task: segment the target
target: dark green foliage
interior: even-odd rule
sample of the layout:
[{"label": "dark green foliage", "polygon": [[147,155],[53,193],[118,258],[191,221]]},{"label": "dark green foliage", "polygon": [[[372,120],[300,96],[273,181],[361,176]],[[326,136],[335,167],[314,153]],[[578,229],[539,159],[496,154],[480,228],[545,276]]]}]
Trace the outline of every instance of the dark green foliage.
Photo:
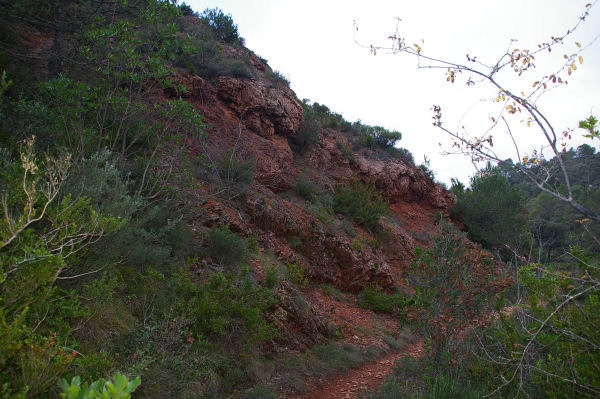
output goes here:
[{"label": "dark green foliage", "polygon": [[276,332],[275,326],[264,318],[264,313],[277,302],[270,289],[261,287],[255,283],[248,269],[244,268],[240,271],[224,273],[211,273],[205,281],[199,281],[188,273],[182,272],[180,276],[180,284],[178,288],[180,297],[178,305],[179,311],[185,318],[191,321],[190,328],[196,338],[207,337],[212,340],[219,340],[222,336],[230,337],[240,335],[242,347],[240,349],[248,350],[252,345],[262,342],[275,336]]},{"label": "dark green foliage", "polygon": [[306,271],[303,265],[302,265],[297,261],[293,263],[286,263],[286,275],[290,282],[294,284],[300,288],[300,289],[304,289],[308,283],[308,279],[306,276]]},{"label": "dark green foliage", "polygon": [[[577,245],[587,250],[596,250],[597,244],[577,220],[582,219],[582,215],[568,205],[550,195],[539,190],[524,173],[518,171],[510,160],[501,163],[497,166],[498,172],[507,178],[511,186],[519,189],[525,198],[529,217],[529,228],[534,242],[537,261],[542,261],[562,254],[571,245]],[[585,144],[575,149],[571,149],[560,154],[566,167],[569,177],[574,199],[582,205],[591,210],[597,209],[600,198],[600,162],[600,154],[591,146]],[[530,164],[527,169],[530,174],[543,180],[545,176],[545,170],[556,171],[560,170],[557,159],[553,158],[549,160],[541,160],[536,164]],[[555,173],[556,178],[551,179],[548,183],[550,187],[564,194],[566,192],[564,179],[560,173]],[[600,225],[592,223],[587,226],[597,237],[600,233]]]},{"label": "dark green foliage", "polygon": [[232,152],[228,152],[222,159],[220,167],[220,173],[224,180],[240,186],[247,186],[251,184],[253,180],[256,167],[256,162],[253,158],[241,159],[235,156]]},{"label": "dark green foliage", "polygon": [[217,69],[219,75],[227,75],[239,78],[243,78],[248,79],[254,77],[249,68],[244,61],[240,60],[233,59],[229,59],[221,62]]},{"label": "dark green foliage", "polygon": [[279,274],[279,272],[277,268],[273,266],[267,266],[264,271],[265,273],[265,286],[270,289],[274,288],[278,283],[280,279]]},{"label": "dark green foliage", "polygon": [[379,126],[363,126],[359,134],[357,144],[361,147],[373,148],[377,146],[383,148],[389,148],[394,147],[397,142],[402,138],[402,133],[395,131],[391,131]]},{"label": "dark green foliage", "polygon": [[387,204],[381,197],[379,193],[374,186],[364,184],[359,181],[355,181],[348,189],[342,189],[339,193],[334,196],[333,205],[335,211],[351,217],[359,224],[371,229],[375,229],[378,225],[380,217],[388,211]]},{"label": "dark green foliage", "polygon": [[201,20],[207,23],[211,28],[217,40],[223,41],[227,43],[243,45],[245,40],[239,36],[237,26],[234,22],[230,14],[226,14],[218,8],[206,9],[200,16]]},{"label": "dark green foliage", "polygon": [[205,253],[216,261],[225,266],[231,266],[246,262],[249,258],[250,254],[246,241],[230,230],[227,224],[222,226],[216,226],[210,229],[205,240]]},{"label": "dark green foliage", "polygon": [[468,226],[469,236],[475,241],[479,242],[489,248],[499,248],[504,249],[504,245],[509,244],[513,249],[526,246],[528,238],[527,213],[525,206],[525,199],[518,188],[512,188],[507,178],[491,169],[482,172],[480,176],[472,177],[470,189],[461,191],[459,186],[454,185],[454,192],[458,196],[458,200],[452,211],[452,216],[460,219]]},{"label": "dark green foliage", "polygon": [[33,397],[42,393],[55,384],[57,378],[63,374],[73,359],[73,354],[64,347],[73,344],[70,322],[86,317],[91,313],[88,305],[82,303],[76,291],[56,285],[56,280],[70,276],[72,265],[87,246],[122,227],[123,222],[114,216],[97,212],[89,197],[68,195],[59,196],[60,186],[64,183],[70,164],[68,157],[56,158],[47,157],[43,163],[36,156],[33,137],[21,147],[18,161],[6,154],[0,174],[0,186],[3,192],[3,209],[0,224],[0,272],[4,277],[0,282],[0,325],[3,331],[0,340],[0,385],[7,396]]},{"label": "dark green foliage", "polygon": [[434,245],[425,250],[417,248],[408,280],[415,289],[416,293],[413,298],[418,309],[417,319],[421,332],[429,338],[435,362],[439,360],[448,342],[467,326],[469,321],[487,314],[492,310],[495,296],[503,292],[511,281],[494,261],[490,254],[474,246],[467,241],[466,236],[450,223],[442,220],[440,224],[440,235],[434,239]]},{"label": "dark green foliage", "polygon": [[298,129],[290,138],[293,148],[301,152],[307,151],[311,147],[319,141],[319,132],[321,125],[317,117],[317,114],[309,104],[303,101],[303,118]]},{"label": "dark green foliage", "polygon": [[405,307],[410,304],[410,300],[400,293],[398,292],[391,294],[385,291],[377,285],[373,287],[365,286],[360,294],[359,301],[360,306],[371,309],[377,312],[389,313],[401,316],[405,315]]},{"label": "dark green foliage", "polygon": [[318,201],[321,189],[314,183],[309,180],[307,176],[303,175],[300,175],[295,182],[293,188],[294,192],[301,197],[307,201],[313,202]]},{"label": "dark green foliage", "polygon": [[184,2],[185,3],[180,4],[179,7],[181,11],[183,16],[190,16],[197,15],[191,7]]},{"label": "dark green foliage", "polygon": [[[208,23],[202,24],[190,23],[183,18],[180,29],[189,39],[189,43],[179,49],[177,53],[176,61],[176,65],[183,67],[194,73],[205,77],[212,78],[219,76],[232,76],[242,78],[254,78],[254,73],[249,65],[247,56],[243,59],[229,58],[223,51],[223,44],[219,42],[218,36]],[[206,21],[203,17],[201,20]]]},{"label": "dark green foliage", "polygon": [[278,87],[282,88],[289,87],[290,83],[288,79],[282,74],[278,71],[268,70],[266,73],[266,77],[271,81],[274,87]]}]

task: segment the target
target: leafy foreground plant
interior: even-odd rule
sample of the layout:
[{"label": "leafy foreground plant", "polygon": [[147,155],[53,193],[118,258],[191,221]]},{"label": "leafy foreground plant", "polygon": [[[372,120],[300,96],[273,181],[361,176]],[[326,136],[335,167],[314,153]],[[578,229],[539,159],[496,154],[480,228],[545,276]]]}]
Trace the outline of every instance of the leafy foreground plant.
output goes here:
[{"label": "leafy foreground plant", "polygon": [[68,399],[129,399],[131,395],[141,383],[141,379],[139,376],[131,381],[125,376],[118,371],[114,376],[112,380],[106,380],[102,379],[95,381],[91,384],[81,383],[81,379],[79,376],[73,377],[70,383],[63,379],[58,383],[63,392],[59,395],[63,398]]}]

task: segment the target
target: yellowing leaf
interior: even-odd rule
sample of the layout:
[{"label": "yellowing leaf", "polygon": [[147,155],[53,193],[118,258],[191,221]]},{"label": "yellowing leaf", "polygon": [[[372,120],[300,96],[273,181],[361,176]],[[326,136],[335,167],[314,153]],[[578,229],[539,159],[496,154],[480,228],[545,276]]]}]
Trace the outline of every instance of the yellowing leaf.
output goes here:
[{"label": "yellowing leaf", "polygon": [[581,48],[581,44],[579,42],[575,42],[575,43],[577,46],[577,47]]},{"label": "yellowing leaf", "polygon": [[415,47],[418,53],[422,52],[421,51],[421,46],[417,45],[419,44],[414,43],[413,44]]},{"label": "yellowing leaf", "polygon": [[497,98],[496,97],[496,102],[500,102],[501,101],[501,97],[499,94]]},{"label": "yellowing leaf", "polygon": [[568,75],[571,75],[572,71],[570,67],[568,69]]},{"label": "yellowing leaf", "polygon": [[580,56],[578,58],[580,64],[584,63],[583,62],[583,58],[584,57]]},{"label": "yellowing leaf", "polygon": [[535,87],[541,82],[537,81],[533,83],[533,87]]},{"label": "yellowing leaf", "polygon": [[572,63],[571,66],[572,69],[575,70],[577,69],[577,67],[575,63]]}]

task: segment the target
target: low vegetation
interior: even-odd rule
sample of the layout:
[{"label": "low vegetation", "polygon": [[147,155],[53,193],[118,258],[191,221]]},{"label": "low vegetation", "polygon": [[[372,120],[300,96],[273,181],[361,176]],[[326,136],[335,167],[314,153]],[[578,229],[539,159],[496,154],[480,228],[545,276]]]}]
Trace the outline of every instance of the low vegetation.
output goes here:
[{"label": "low vegetation", "polygon": [[334,196],[333,205],[335,211],[348,216],[352,217],[357,224],[362,225],[372,230],[374,230],[378,225],[380,217],[388,211],[387,204],[381,197],[378,191],[371,185],[367,185],[358,181],[347,188],[342,188],[339,193]]}]

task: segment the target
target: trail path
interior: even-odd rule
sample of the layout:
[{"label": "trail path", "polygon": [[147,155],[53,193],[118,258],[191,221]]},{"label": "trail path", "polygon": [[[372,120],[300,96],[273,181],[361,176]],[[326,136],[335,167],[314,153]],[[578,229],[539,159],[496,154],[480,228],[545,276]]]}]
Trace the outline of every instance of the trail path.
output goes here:
[{"label": "trail path", "polygon": [[393,371],[393,367],[397,359],[407,356],[420,357],[423,355],[423,340],[418,340],[409,344],[401,350],[387,353],[378,359],[364,364],[356,369],[350,369],[343,374],[334,376],[328,380],[322,381],[314,381],[311,385],[310,391],[306,394],[296,397],[299,399],[356,399],[359,391],[369,389],[376,389]]}]

